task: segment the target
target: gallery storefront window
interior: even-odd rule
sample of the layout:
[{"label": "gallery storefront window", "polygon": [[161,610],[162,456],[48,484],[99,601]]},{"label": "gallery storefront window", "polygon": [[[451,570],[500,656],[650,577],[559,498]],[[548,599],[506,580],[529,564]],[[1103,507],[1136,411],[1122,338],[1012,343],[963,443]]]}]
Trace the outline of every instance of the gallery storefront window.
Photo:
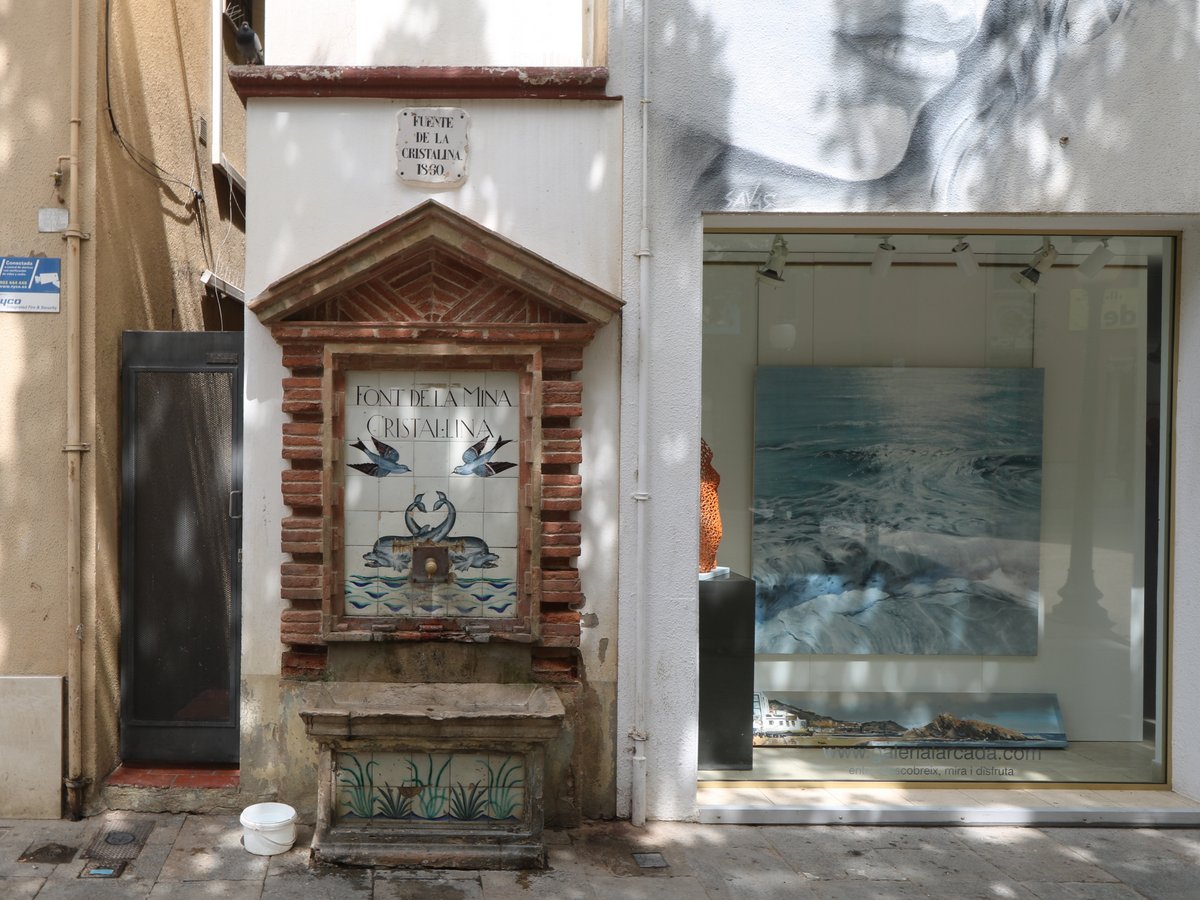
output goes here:
[{"label": "gallery storefront window", "polygon": [[1157,235],[901,234],[709,233],[705,245],[703,432],[718,474],[723,535],[716,562],[755,579],[753,769],[701,769],[704,781],[923,781],[1153,784],[1166,780],[1164,703],[1166,540],[1175,239]]}]

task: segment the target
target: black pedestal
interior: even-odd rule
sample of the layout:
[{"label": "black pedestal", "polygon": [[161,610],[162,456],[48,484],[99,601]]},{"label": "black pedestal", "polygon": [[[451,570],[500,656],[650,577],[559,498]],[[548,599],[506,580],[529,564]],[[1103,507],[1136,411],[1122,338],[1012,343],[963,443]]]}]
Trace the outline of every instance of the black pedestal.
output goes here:
[{"label": "black pedestal", "polygon": [[699,600],[699,731],[698,764],[701,769],[752,769],[752,748],[755,584],[752,579],[732,573],[725,576],[700,581]]}]

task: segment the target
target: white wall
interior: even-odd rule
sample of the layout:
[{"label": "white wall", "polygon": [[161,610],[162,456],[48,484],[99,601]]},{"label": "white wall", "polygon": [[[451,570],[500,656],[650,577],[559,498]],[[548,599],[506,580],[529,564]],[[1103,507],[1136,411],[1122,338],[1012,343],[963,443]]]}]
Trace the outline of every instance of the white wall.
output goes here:
[{"label": "white wall", "polygon": [[[396,114],[404,104],[388,101],[254,100],[248,104],[248,198],[246,294],[252,299],[272,281],[431,197],[613,293],[620,289],[620,105],[611,103],[469,101],[460,104],[471,116],[469,177],[461,189],[430,193],[402,185],[395,173]],[[279,611],[280,520],[285,513],[280,496],[281,377],[280,350],[264,327],[249,315],[246,326],[245,501],[242,671],[245,678],[279,674]],[[603,330],[587,353],[583,380],[589,420],[581,471],[591,507],[616,510],[618,439],[614,420],[596,418],[617,406],[617,323]],[[587,516],[581,572],[598,625],[585,633],[589,664],[616,650],[615,535],[610,522]],[[259,727],[254,709],[244,716],[243,729]]]},{"label": "white wall", "polygon": [[268,0],[264,34],[264,56],[268,65],[414,66],[584,66],[585,4],[579,0],[339,0]]},{"label": "white wall", "polygon": [[1200,535],[1200,351],[1200,222],[1183,232],[1182,242],[1185,249],[1181,262],[1181,292],[1183,299],[1179,318],[1178,357],[1178,378],[1176,385],[1174,488],[1173,594],[1172,627],[1168,665],[1169,680],[1170,774],[1175,790],[1200,799],[1200,715],[1195,692],[1200,679],[1200,607],[1194,586],[1200,583],[1200,555],[1195,551]]},{"label": "white wall", "polygon": [[[1164,222],[1154,215],[1200,211],[1199,159],[1190,150],[1200,135],[1200,107],[1183,101],[1200,89],[1200,10],[1191,2],[1127,3],[1115,24],[1090,43],[1075,43],[1083,28],[1029,76],[1023,105],[1009,110],[1002,121],[973,118],[979,82],[965,83],[925,111],[932,123],[917,144],[901,136],[896,172],[879,178],[820,177],[772,157],[767,131],[774,119],[796,131],[815,131],[833,147],[852,133],[789,107],[789,90],[803,83],[825,85],[838,66],[819,66],[805,30],[821,29],[821,14],[840,15],[837,4],[762,4],[749,16],[741,6],[709,0],[658,0],[652,4],[649,169],[640,166],[640,109],[631,101],[626,108],[626,244],[636,246],[641,185],[650,186],[652,267],[648,296],[639,298],[636,260],[625,258],[626,344],[623,392],[622,560],[633,560],[642,541],[653,586],[643,608],[652,639],[645,665],[649,681],[649,816],[675,819],[695,812],[696,559],[703,211],[729,210],[803,213],[962,212],[1036,215],[1067,212],[1153,214],[1139,221],[1144,229]],[[1180,695],[1200,674],[1192,647],[1200,636],[1200,605],[1188,601],[1197,573],[1183,555],[1200,525],[1192,473],[1200,470],[1187,376],[1193,374],[1189,356],[1200,354],[1200,333],[1192,321],[1200,278],[1189,259],[1197,235],[1189,231],[1184,240],[1184,312],[1177,508],[1173,740],[1176,784],[1194,793],[1200,790],[1200,717]],[[641,300],[649,305],[649,394],[655,399],[647,474],[652,496],[647,535],[637,535],[633,500],[637,410],[636,323]],[[610,89],[632,99],[643,96],[640,9],[613,10],[614,46]],[[624,736],[633,724],[634,635],[628,605],[622,625],[621,703],[617,733]],[[884,132],[886,112],[847,105],[855,120],[881,126],[850,143],[866,149],[898,140]],[[737,52],[743,29],[774,29],[754,52]],[[770,217],[738,217],[741,227],[779,229]],[[622,596],[633,597],[637,579],[627,564],[621,571]],[[627,745],[618,748],[624,786],[630,777]],[[1006,225],[1033,231],[1046,226],[1027,218]],[[859,218],[830,217],[839,227],[860,228]],[[953,220],[930,219],[925,227],[949,227]],[[1106,227],[1106,219],[1082,220],[1090,227]],[[922,227],[901,216],[895,227]],[[1096,11],[1106,4],[1071,4]],[[889,231],[875,217],[874,232]],[[1040,5],[1012,3],[1005,10]],[[627,809],[628,788],[618,796]]]}]

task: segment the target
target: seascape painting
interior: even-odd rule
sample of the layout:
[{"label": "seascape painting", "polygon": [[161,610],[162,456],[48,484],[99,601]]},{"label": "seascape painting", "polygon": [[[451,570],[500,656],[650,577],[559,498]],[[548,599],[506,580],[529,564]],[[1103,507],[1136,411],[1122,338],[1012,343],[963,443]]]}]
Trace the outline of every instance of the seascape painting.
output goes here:
[{"label": "seascape painting", "polygon": [[1038,642],[1043,372],[1035,369],[868,368],[760,367],[756,385],[752,571],[756,584],[756,652],[764,654],[1036,655]]},{"label": "seascape painting", "polygon": [[898,694],[879,692],[755,692],[754,699],[753,745],[758,746],[793,747],[833,746],[838,747],[1014,748],[1065,749],[1068,742],[1057,697],[1053,694],[998,693],[994,694],[904,692]]}]

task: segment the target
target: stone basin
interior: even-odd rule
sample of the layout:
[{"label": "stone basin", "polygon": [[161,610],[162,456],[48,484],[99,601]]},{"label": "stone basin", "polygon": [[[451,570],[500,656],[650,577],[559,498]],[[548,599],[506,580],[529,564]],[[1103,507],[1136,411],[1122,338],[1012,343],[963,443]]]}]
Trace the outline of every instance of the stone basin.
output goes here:
[{"label": "stone basin", "polygon": [[318,817],[312,846],[316,860],[355,865],[451,868],[515,868],[544,866],[543,821],[544,744],[557,738],[566,712],[555,690],[547,685],[482,683],[385,683],[347,682],[329,684],[311,708],[300,711],[309,737],[319,743]]},{"label": "stone basin", "polygon": [[395,683],[344,682],[328,685],[327,703],[301,712],[309,736],[369,737],[404,734],[412,737],[441,735],[449,731],[461,736],[484,737],[494,735],[531,738],[550,738],[558,732],[565,710],[556,692],[550,686],[529,684]]}]

